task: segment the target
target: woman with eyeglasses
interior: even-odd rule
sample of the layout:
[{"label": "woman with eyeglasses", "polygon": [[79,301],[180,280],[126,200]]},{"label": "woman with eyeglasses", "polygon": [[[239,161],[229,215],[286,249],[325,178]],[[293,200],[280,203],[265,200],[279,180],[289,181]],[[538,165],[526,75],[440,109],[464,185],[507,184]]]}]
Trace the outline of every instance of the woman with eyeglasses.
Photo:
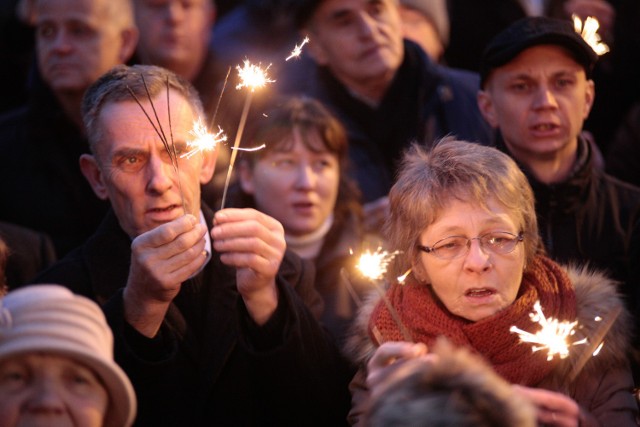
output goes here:
[{"label": "woman with eyeglasses", "polygon": [[[545,256],[539,238],[532,191],[525,176],[508,156],[494,149],[446,138],[429,151],[415,144],[405,155],[398,178],[390,193],[390,215],[386,228],[390,249],[399,251],[391,277],[410,271],[404,280],[392,280],[386,295],[393,309],[383,300],[373,301],[370,306],[362,308],[357,330],[350,343],[361,368],[352,385],[353,397],[352,422],[358,424],[370,392],[374,393],[380,373],[412,358],[428,356],[429,348],[439,336],[444,336],[457,346],[469,348],[486,359],[496,372],[513,385],[513,392],[525,397],[535,405],[538,422],[554,426],[635,425],[636,404],[632,393],[633,383],[627,355],[630,322],[614,283],[602,274],[583,268],[564,268]],[[512,326],[534,334],[542,327],[531,317],[538,301],[545,317],[565,322],[578,322],[567,342],[576,343],[586,337],[586,343],[569,347],[569,355],[564,358],[521,341],[519,335],[511,331]],[[605,344],[597,356],[591,355],[604,338]],[[482,423],[464,425],[499,425],[485,419]],[[465,399],[455,395],[451,399]]]}]

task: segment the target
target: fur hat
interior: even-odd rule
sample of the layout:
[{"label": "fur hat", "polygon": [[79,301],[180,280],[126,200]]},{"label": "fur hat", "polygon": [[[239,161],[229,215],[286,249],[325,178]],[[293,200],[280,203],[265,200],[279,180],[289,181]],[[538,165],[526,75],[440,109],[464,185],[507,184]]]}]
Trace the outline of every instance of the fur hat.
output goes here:
[{"label": "fur hat", "polygon": [[480,66],[481,88],[485,85],[491,71],[508,63],[525,49],[542,44],[558,45],[567,49],[578,63],[582,65],[588,78],[589,78],[598,56],[588,43],[574,30],[573,24],[569,21],[545,17],[526,17],[515,22],[497,35],[489,42],[482,55]]},{"label": "fur hat", "polygon": [[66,356],[81,363],[94,371],[103,383],[109,396],[109,404],[105,420],[105,427],[115,427],[130,426],[133,422],[136,412],[136,397],[132,386],[127,376],[113,360],[113,338],[112,333],[100,308],[92,301],[84,297],[75,295],[67,289],[57,285],[38,285],[25,287],[11,292],[0,301],[0,361],[18,355],[31,352],[47,352]]},{"label": "fur hat", "polygon": [[400,5],[416,10],[428,18],[433,24],[441,41],[444,46],[448,45],[450,29],[449,19],[446,1],[444,0],[400,0]]}]

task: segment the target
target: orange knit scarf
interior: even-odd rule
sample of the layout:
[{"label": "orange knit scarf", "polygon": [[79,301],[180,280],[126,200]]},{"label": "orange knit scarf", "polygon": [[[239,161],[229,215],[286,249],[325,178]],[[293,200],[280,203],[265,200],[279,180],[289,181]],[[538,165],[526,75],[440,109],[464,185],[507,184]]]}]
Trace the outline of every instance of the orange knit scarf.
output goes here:
[{"label": "orange knit scarf", "polygon": [[[544,351],[534,353],[530,343],[521,343],[518,336],[509,330],[512,325],[535,334],[539,327],[531,321],[529,313],[533,312],[533,306],[536,300],[540,301],[545,316],[567,321],[575,321],[576,313],[575,291],[567,275],[556,263],[539,255],[524,274],[517,298],[509,307],[490,317],[476,322],[472,322],[453,315],[440,303],[429,289],[413,280],[408,280],[406,284],[393,284],[387,292],[389,299],[398,312],[403,324],[410,332],[415,341],[431,345],[439,335],[444,335],[456,345],[471,348],[484,357],[500,375],[512,383],[530,386],[535,386],[548,374],[555,365],[554,361],[548,362]],[[374,342],[403,340],[403,336],[384,303],[380,301],[372,313],[369,323],[369,333]]]}]

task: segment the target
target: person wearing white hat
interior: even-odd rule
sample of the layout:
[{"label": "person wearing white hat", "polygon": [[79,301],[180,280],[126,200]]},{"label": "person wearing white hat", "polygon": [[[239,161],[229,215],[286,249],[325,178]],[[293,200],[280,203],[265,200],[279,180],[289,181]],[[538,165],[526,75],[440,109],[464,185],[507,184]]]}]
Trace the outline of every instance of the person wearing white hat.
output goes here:
[{"label": "person wearing white hat", "polygon": [[132,425],[136,412],[136,398],[132,385],[123,371],[113,360],[113,336],[101,310],[95,303],[58,285],[35,285],[12,291],[0,300],[0,425],[4,427],[27,425],[72,425],[82,427],[127,427]]}]

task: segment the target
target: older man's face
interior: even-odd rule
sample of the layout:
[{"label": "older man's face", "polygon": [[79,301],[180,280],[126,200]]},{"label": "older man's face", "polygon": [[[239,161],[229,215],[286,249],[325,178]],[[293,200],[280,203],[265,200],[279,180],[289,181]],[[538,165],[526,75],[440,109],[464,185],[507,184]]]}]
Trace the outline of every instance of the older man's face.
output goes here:
[{"label": "older man's face", "polygon": [[[193,138],[189,134],[197,115],[183,96],[172,90],[170,96],[171,128],[169,124],[166,91],[162,92],[152,99],[164,133],[171,145],[171,134],[178,157],[178,166],[176,170],[162,141],[138,104],[134,101],[106,104],[99,116],[103,136],[97,148],[96,166],[98,170],[98,181],[92,185],[97,194],[109,199],[123,229],[132,238],[184,215],[183,200],[187,212],[197,216],[200,209],[200,184],[208,182],[211,178],[215,161],[215,153],[200,153],[190,157],[180,158],[187,150],[187,141]],[[142,106],[153,117],[152,109],[148,100],[141,99]]]},{"label": "older man's face", "polygon": [[137,49],[138,54],[144,63],[158,65],[168,69],[189,80],[193,80],[203,65],[207,51],[214,19],[214,10],[211,0],[134,0],[136,24],[140,30],[140,39]]},{"label": "older man's face", "polygon": [[43,79],[56,93],[67,92],[76,92],[81,94],[100,76],[114,66],[122,63],[129,58],[135,45],[136,33],[134,28],[124,28],[123,24],[114,19],[108,11],[107,2],[112,0],[38,0],[36,4],[36,33],[38,64]]},{"label": "older man's face", "polygon": [[393,78],[403,59],[404,54],[400,19],[396,0],[325,0],[318,7],[309,23],[309,30],[312,41],[309,46],[314,59],[321,65],[328,66],[337,78],[350,89],[366,94],[373,88],[382,86],[386,89]]}]

